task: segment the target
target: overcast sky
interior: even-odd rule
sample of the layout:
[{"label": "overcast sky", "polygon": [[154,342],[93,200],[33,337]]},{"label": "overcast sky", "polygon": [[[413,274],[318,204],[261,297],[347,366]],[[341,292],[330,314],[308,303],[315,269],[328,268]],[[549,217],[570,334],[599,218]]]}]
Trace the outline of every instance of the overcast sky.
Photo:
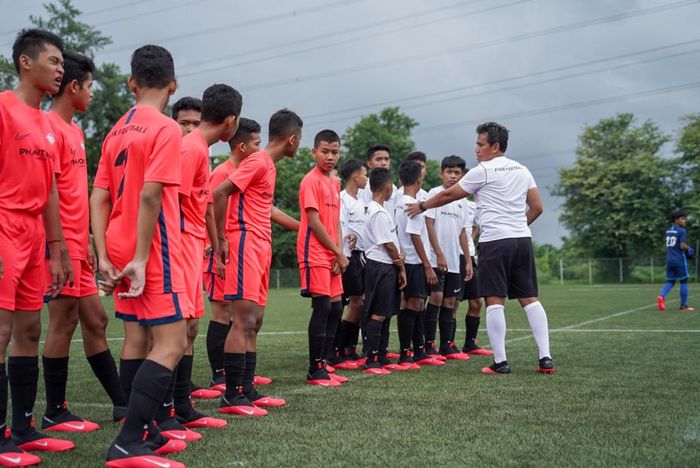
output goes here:
[{"label": "overcast sky", "polygon": [[[508,155],[530,167],[543,193],[546,212],[532,227],[535,241],[558,244],[566,232],[558,222],[560,200],[549,195],[549,187],[557,181],[557,169],[572,165],[580,129],[618,112],[633,112],[640,120],[653,119],[668,133],[676,134],[681,115],[699,111],[700,95],[700,2],[692,0],[385,0],[325,0],[236,2],[221,0],[74,0],[83,13],[81,20],[99,28],[114,41],[97,55],[97,61],[116,62],[127,73],[131,50],[148,42],[163,45],[173,53],[180,87],[176,96],[199,95],[210,84],[223,82],[238,88],[244,96],[244,115],[265,124],[273,111],[286,106],[298,112],[305,121],[303,144],[310,145],[317,130],[329,127],[341,133],[363,116],[395,104],[420,123],[413,136],[418,148],[435,160],[454,153],[466,158],[469,167],[474,166],[474,125],[494,119],[511,129]],[[0,0],[3,19],[0,34],[0,52],[8,57],[15,32],[29,25],[28,15],[45,15],[41,0]],[[214,152],[226,152],[225,146],[216,146]]]}]

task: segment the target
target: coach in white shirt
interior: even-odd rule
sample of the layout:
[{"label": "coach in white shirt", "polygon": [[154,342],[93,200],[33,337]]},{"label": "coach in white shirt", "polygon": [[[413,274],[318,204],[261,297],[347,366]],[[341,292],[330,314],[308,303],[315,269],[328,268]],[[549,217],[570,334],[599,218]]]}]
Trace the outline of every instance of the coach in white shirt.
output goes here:
[{"label": "coach in white shirt", "polygon": [[539,350],[539,372],[550,373],[555,371],[549,348],[548,324],[545,310],[539,301],[535,266],[529,225],[543,213],[543,205],[533,177],[526,167],[505,156],[508,140],[508,130],[494,121],[477,126],[476,157],[480,164],[468,172],[458,183],[423,202],[416,203],[407,207],[406,211],[410,216],[461,199],[471,193],[475,199],[481,232],[478,249],[479,263],[479,290],[486,299],[486,319],[489,339],[494,353],[494,364],[481,370],[488,374],[506,374],[511,372],[506,359],[505,346],[506,326],[504,308],[506,298],[517,299],[525,311]]}]

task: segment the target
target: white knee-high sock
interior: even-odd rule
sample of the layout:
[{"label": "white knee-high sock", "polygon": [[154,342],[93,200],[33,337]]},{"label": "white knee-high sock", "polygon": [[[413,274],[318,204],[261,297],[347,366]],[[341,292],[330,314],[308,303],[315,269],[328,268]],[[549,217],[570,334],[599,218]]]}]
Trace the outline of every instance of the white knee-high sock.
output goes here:
[{"label": "white knee-high sock", "polygon": [[494,353],[494,362],[498,363],[506,361],[505,343],[506,331],[506,324],[503,305],[491,305],[486,307],[486,323],[489,340]]},{"label": "white knee-high sock", "polygon": [[539,301],[527,305],[523,308],[526,314],[539,351],[539,358],[547,357],[551,357],[549,346],[548,325],[547,315],[543,307]]}]

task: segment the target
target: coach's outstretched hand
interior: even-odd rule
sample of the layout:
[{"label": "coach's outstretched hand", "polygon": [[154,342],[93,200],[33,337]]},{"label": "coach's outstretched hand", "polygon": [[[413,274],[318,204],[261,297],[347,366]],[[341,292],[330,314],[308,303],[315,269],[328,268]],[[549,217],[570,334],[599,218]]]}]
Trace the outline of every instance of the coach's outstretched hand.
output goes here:
[{"label": "coach's outstretched hand", "polygon": [[142,261],[133,260],[128,263],[122,271],[117,277],[117,281],[127,278],[130,282],[130,286],[127,292],[118,294],[119,298],[125,299],[126,298],[134,298],[138,297],[143,293],[145,285],[145,274],[146,262]]},{"label": "coach's outstretched hand", "polygon": [[411,218],[412,218],[421,213],[422,211],[419,206],[418,202],[410,204],[406,204],[404,210],[407,216]]}]

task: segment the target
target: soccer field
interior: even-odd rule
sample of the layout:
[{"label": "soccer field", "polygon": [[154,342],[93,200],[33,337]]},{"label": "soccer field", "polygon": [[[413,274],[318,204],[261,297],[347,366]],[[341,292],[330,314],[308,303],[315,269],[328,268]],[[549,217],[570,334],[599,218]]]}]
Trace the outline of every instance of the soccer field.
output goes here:
[{"label": "soccer field", "polygon": [[[236,466],[589,466],[699,466],[700,458],[700,312],[679,313],[676,289],[670,294],[666,313],[657,312],[654,302],[658,286],[543,286],[540,295],[549,315],[553,358],[559,372],[553,375],[536,374],[537,354],[524,314],[514,301],[507,305],[508,336],[507,351],[513,373],[508,376],[485,376],[478,370],[491,362],[489,357],[473,356],[469,361],[384,376],[368,376],[355,371],[342,372],[352,380],[340,388],[310,387],[304,381],[307,359],[306,328],[310,305],[293,290],[273,290],[259,341],[258,373],[275,379],[272,385],[259,388],[264,393],[288,399],[286,408],[272,408],[265,418],[228,417],[229,426],[222,430],[201,430],[205,437],[172,457],[193,467]],[[69,453],[41,455],[46,466],[99,466],[118,428],[111,420],[111,406],[91,372],[77,335],[71,357],[68,396],[72,410],[104,427],[95,433],[74,435],[77,448]],[[203,334],[207,323],[202,321],[196,352],[194,381],[200,384],[208,383],[209,373]],[[111,348],[118,360],[122,337],[121,322],[115,319],[110,324]],[[218,400],[198,401],[198,408],[212,415],[217,414]],[[45,407],[42,384],[35,413],[39,420]],[[465,305],[460,309],[458,337],[463,341]],[[479,332],[482,346],[489,342],[484,328]],[[392,323],[392,343],[396,344],[395,327]],[[104,300],[111,314],[111,299]],[[690,302],[697,304],[697,292]]]}]

